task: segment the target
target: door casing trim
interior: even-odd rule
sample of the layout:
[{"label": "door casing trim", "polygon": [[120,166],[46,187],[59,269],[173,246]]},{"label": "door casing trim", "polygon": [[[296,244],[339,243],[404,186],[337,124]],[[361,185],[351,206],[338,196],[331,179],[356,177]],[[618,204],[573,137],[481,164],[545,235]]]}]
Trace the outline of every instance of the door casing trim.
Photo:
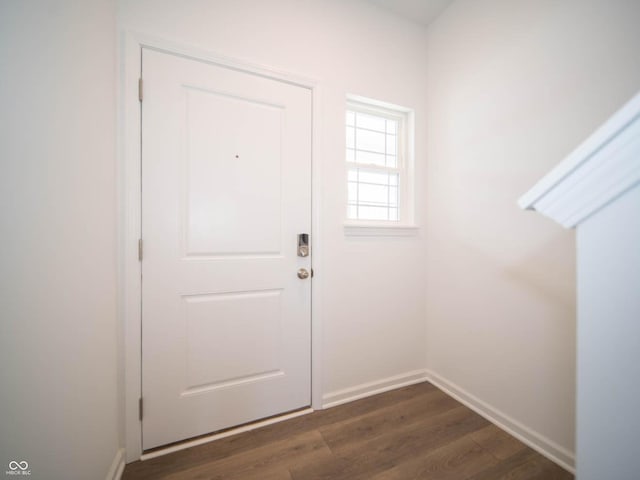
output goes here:
[{"label": "door casing trim", "polygon": [[141,459],[142,453],[142,426],[138,412],[141,389],[141,264],[138,259],[138,241],[141,236],[141,111],[138,95],[138,82],[141,72],[142,49],[147,48],[228,67],[310,89],[312,96],[312,206],[312,266],[314,273],[312,285],[311,330],[311,409],[322,409],[322,304],[321,299],[323,271],[322,267],[321,204],[320,200],[321,184],[320,146],[321,104],[322,88],[316,80],[303,76],[225,56],[195,47],[131,31],[124,31],[119,35],[117,96],[118,100],[117,133],[118,160],[117,165],[118,192],[118,270],[119,360],[118,377],[120,418],[127,463]]}]

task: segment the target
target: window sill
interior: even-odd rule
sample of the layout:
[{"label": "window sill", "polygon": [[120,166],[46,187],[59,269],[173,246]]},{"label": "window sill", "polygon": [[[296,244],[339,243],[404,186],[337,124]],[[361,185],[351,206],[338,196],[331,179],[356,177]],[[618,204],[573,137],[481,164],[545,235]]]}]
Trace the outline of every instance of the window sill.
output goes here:
[{"label": "window sill", "polygon": [[345,236],[366,236],[370,237],[377,236],[391,236],[396,237],[400,236],[404,237],[413,236],[418,236],[420,226],[414,225],[376,224],[363,224],[346,222],[348,223],[344,223],[344,230]]}]

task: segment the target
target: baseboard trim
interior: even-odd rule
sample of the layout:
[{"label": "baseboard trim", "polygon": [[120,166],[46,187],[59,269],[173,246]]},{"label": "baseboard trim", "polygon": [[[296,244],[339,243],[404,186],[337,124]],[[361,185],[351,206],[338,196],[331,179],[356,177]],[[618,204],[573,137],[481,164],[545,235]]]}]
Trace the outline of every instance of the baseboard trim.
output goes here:
[{"label": "baseboard trim", "polygon": [[158,449],[148,453],[143,453],[140,458],[141,461],[147,460],[185,449],[204,444],[217,440],[257,429],[266,426],[309,414],[315,411],[311,408],[304,408],[304,409],[258,421],[227,430],[220,433],[216,433],[198,438],[194,440],[189,440],[167,447]]},{"label": "baseboard trim", "polygon": [[462,388],[431,371],[427,371],[426,376],[428,381],[455,399],[519,440],[569,472],[575,475],[575,454],[535,431],[527,427],[466,391]]},{"label": "baseboard trim", "polygon": [[112,463],[106,476],[106,480],[120,480],[122,476],[125,466],[125,452],[123,448],[120,448],[116,453]]},{"label": "baseboard trim", "polygon": [[329,408],[370,396],[428,380],[427,370],[415,370],[406,373],[371,382],[366,383],[345,389],[333,392],[323,395],[323,404],[322,408]]}]

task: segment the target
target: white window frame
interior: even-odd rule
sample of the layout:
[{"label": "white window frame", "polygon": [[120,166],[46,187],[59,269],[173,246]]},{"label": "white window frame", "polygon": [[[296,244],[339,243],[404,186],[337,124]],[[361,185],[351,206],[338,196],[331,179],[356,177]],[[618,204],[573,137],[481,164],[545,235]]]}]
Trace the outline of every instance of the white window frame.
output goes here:
[{"label": "white window frame", "polygon": [[[413,235],[418,231],[414,219],[414,113],[411,109],[355,95],[348,95],[346,105],[343,129],[345,133],[345,170],[344,179],[345,191],[348,185],[348,173],[350,168],[362,168],[375,171],[398,173],[398,220],[365,220],[348,218],[348,201],[345,201],[345,219],[344,226],[346,235],[361,236],[377,235],[388,236],[398,236]],[[348,161],[346,157],[346,111],[354,111],[394,120],[398,122],[397,133],[397,167],[389,167]]]}]

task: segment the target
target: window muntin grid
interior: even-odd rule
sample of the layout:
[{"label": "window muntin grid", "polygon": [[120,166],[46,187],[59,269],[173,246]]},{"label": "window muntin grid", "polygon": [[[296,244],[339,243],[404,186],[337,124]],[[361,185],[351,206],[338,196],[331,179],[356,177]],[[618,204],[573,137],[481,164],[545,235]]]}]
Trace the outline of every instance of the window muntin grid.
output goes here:
[{"label": "window muntin grid", "polygon": [[348,217],[354,219],[383,220],[398,221],[399,217],[399,173],[371,170],[361,167],[348,168]]},{"label": "window muntin grid", "polygon": [[358,110],[350,106],[346,113],[346,159],[348,166],[348,179],[347,218],[353,220],[386,221],[398,222],[400,218],[402,171],[402,158],[399,139],[402,129],[402,117],[395,112],[382,113]]},{"label": "window muntin grid", "polygon": [[347,145],[347,161],[356,163],[395,168],[398,168],[398,119],[388,118],[372,114],[349,110],[347,114],[347,126],[346,131]]}]

